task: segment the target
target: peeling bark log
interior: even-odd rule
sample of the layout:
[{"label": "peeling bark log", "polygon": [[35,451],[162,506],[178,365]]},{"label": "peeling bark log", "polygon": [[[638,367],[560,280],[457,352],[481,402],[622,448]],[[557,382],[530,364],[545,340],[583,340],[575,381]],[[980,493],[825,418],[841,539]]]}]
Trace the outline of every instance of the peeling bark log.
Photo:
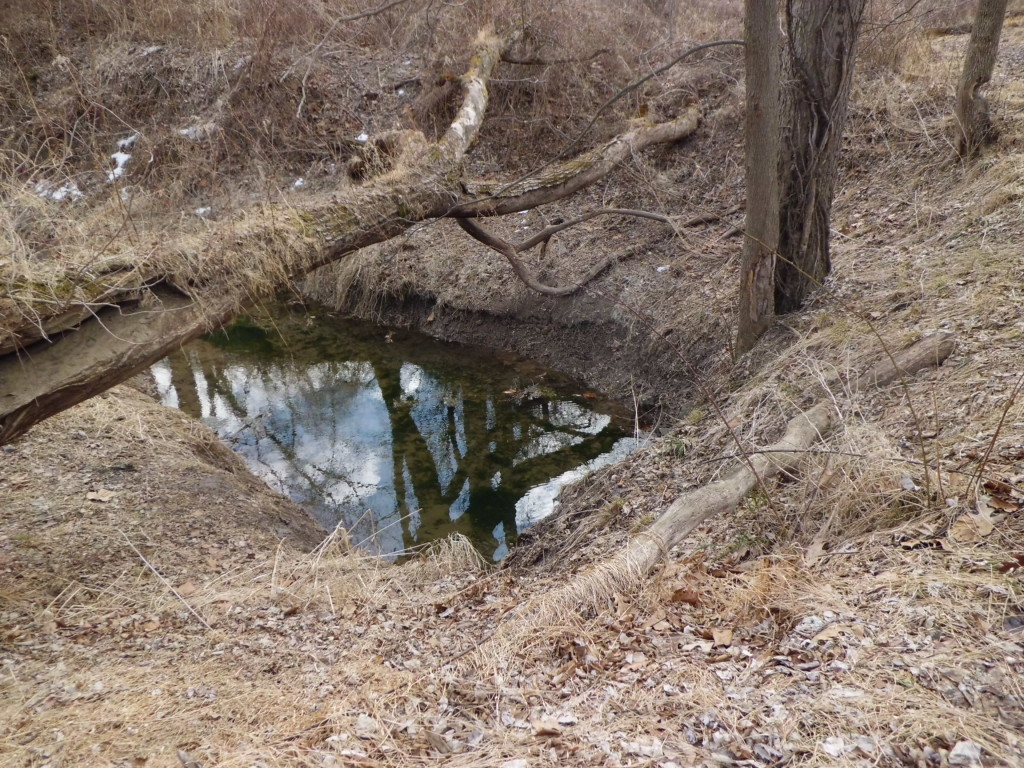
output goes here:
[{"label": "peeling bark log", "polygon": [[[12,296],[0,306],[0,327],[9,332],[1,341],[13,353],[0,357],[0,445],[11,440],[37,422],[113,386],[197,336],[215,329],[256,298],[274,293],[295,278],[367,246],[399,235],[419,221],[447,216],[477,217],[523,210],[559,200],[599,180],[646,146],[682,139],[695,131],[701,117],[696,109],[687,110],[676,120],[662,124],[639,123],[606,145],[487,198],[460,203],[462,162],[481,126],[488,103],[488,80],[507,43],[486,32],[478,38],[476,54],[462,80],[464,96],[457,116],[439,141],[431,144],[419,132],[409,131],[399,136],[391,168],[362,186],[313,198],[301,207],[278,205],[245,212],[208,233],[116,253],[106,260],[117,270],[87,276],[72,270],[56,278],[73,287],[100,280],[102,298],[77,292],[63,302],[33,300],[32,296]],[[45,338],[57,329],[64,334],[52,343]],[[88,314],[88,318],[75,330],[72,323]],[[127,298],[133,300],[132,306],[119,306]]]},{"label": "peeling bark log", "polygon": [[458,218],[504,215],[534,208],[549,202],[569,196],[601,179],[636,153],[651,145],[678,141],[693,134],[699,125],[701,114],[697,107],[690,107],[674,120],[661,124],[639,123],[626,132],[602,146],[573,159],[553,166],[523,182],[507,186],[478,184],[470,186],[470,192],[484,198],[462,203],[445,212],[448,216]]}]

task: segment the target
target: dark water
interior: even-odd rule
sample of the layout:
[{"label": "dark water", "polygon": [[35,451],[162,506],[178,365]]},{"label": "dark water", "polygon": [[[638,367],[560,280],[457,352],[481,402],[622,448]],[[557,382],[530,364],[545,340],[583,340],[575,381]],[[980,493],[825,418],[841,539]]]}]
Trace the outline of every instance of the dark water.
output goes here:
[{"label": "dark water", "polygon": [[609,463],[635,448],[630,422],[608,402],[537,366],[477,349],[440,343],[418,334],[273,307],[261,315],[243,318],[153,367],[165,403],[179,407],[211,426],[267,483],[305,506],[327,530],[344,524],[354,541],[386,555],[399,555],[413,547],[458,531],[469,537],[488,558],[501,559],[519,531],[550,512],[561,484],[586,472],[588,465]]}]

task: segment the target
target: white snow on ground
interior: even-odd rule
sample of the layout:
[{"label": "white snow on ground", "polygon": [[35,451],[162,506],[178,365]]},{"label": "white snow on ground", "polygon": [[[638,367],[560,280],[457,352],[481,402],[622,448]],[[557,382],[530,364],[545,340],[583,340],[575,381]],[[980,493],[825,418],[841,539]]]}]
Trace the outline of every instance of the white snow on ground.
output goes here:
[{"label": "white snow on ground", "polygon": [[46,181],[39,181],[32,185],[33,191],[40,197],[51,199],[55,201],[76,200],[83,198],[84,194],[80,190],[75,182],[70,181],[58,187],[54,183]]},{"label": "white snow on ground", "polygon": [[109,157],[115,162],[115,166],[107,175],[109,182],[113,182],[124,174],[127,163],[131,160],[132,156],[127,150],[132,147],[139,137],[139,133],[134,133],[128,137],[117,142],[117,151]]},{"label": "white snow on ground", "polygon": [[368,142],[369,136],[366,132],[362,132],[356,137],[356,141],[361,142]]}]

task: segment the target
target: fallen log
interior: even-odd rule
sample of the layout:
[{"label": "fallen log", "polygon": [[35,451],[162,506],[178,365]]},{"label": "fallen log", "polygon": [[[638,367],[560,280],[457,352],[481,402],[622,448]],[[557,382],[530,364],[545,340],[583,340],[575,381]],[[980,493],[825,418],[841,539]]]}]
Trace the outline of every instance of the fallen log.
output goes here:
[{"label": "fallen log", "polygon": [[[723,478],[687,492],[675,500],[648,529],[636,535],[615,555],[593,566],[567,584],[511,611],[488,640],[499,636],[505,641],[520,632],[528,633],[538,626],[564,622],[565,615],[599,607],[611,593],[628,594],[640,587],[651,571],[672,548],[706,520],[734,510],[751,491],[782,473],[794,471],[806,456],[807,450],[831,431],[841,418],[835,403],[830,397],[791,418],[781,439],[761,452],[754,452],[740,461]],[[926,368],[939,366],[951,353],[955,343],[951,334],[939,333],[924,338],[910,347],[892,355],[849,384],[851,390],[858,391],[869,386],[882,387]]]},{"label": "fallen log", "polygon": [[[508,42],[482,32],[468,72],[463,77],[463,104],[441,140],[431,144],[417,131],[402,131],[388,138],[396,144],[388,167],[365,183],[307,199],[302,206],[272,205],[244,212],[205,233],[163,243],[129,246],[103,259],[117,270],[87,276],[85,282],[98,280],[103,292],[60,302],[40,299],[34,291],[11,292],[0,305],[0,346],[10,353],[0,357],[0,445],[14,439],[39,421],[119,383],[195,337],[220,327],[249,303],[286,287],[292,280],[365,247],[395,237],[418,223],[432,218],[489,216],[527,209],[562,199],[605,176],[636,152],[650,145],[684,139],[698,128],[700,111],[690,107],[673,120],[659,125],[639,120],[620,136],[572,161],[550,168],[537,179],[494,191],[487,199],[463,202],[462,163],[479,131],[487,108],[489,78]],[[52,279],[72,285],[84,283],[81,267],[72,267]]]}]

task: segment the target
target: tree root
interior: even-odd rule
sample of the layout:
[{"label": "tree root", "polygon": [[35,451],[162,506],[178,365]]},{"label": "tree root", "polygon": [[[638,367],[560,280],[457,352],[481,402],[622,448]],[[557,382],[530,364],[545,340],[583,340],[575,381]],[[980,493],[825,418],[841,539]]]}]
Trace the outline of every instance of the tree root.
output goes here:
[{"label": "tree root", "polygon": [[[475,649],[475,654],[488,655],[491,642],[514,644],[538,627],[564,623],[567,616],[599,608],[614,594],[628,594],[640,588],[656,564],[699,525],[710,518],[730,512],[756,487],[780,474],[795,471],[806,456],[807,449],[827,435],[842,418],[834,401],[826,398],[790,420],[781,439],[761,453],[754,452],[721,479],[687,492],[675,500],[651,527],[635,536],[615,555],[595,565],[562,587],[513,609],[485,642]],[[941,364],[954,348],[953,336],[940,333],[925,338],[907,349],[892,355],[850,384],[850,389],[855,392],[870,386],[884,386],[923,369]]]}]

